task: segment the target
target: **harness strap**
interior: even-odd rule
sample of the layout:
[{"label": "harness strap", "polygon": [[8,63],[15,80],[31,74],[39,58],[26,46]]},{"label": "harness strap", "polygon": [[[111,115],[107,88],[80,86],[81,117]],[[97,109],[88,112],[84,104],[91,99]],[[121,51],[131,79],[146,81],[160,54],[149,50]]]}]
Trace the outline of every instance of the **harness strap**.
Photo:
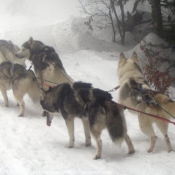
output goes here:
[{"label": "harness strap", "polygon": [[120,87],[121,86],[116,86],[116,87],[106,92],[113,92],[119,89]]},{"label": "harness strap", "polygon": [[[159,107],[165,112],[173,118],[175,119],[175,117],[170,113],[162,107],[155,101],[154,97],[150,100],[146,100],[145,95],[147,95],[143,93],[145,93],[145,91],[142,87],[142,84],[139,85],[139,90],[141,94],[142,98],[145,103],[148,103],[156,105]],[[154,92],[156,91],[150,90]]]},{"label": "harness strap", "polygon": [[133,108],[131,108],[127,106],[117,103],[116,104],[118,105],[124,108],[124,109],[128,109],[134,111],[144,114],[157,119],[170,123],[175,125],[175,122],[173,122],[169,120],[159,116],[152,114],[151,114],[137,110]]}]

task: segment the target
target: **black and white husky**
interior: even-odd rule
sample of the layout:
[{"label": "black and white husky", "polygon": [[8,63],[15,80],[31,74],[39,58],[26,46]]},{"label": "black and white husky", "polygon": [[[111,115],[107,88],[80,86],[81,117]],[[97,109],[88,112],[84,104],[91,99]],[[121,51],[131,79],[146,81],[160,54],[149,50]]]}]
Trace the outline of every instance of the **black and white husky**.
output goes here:
[{"label": "black and white husky", "polygon": [[[134,148],[130,139],[127,133],[127,129],[125,120],[124,115],[123,108],[119,106],[114,102],[112,100],[111,94],[102,90],[98,89],[93,89],[91,85],[87,83],[75,82],[72,87],[66,83],[62,84],[50,89],[44,93],[43,98],[40,102],[41,105],[44,110],[54,113],[55,112],[60,112],[65,120],[69,135],[69,140],[68,147],[74,147],[74,117],[78,117],[83,120],[83,125],[85,121],[86,122],[84,130],[86,139],[86,145],[91,145],[90,136],[90,131],[95,140],[97,144],[97,152],[95,156],[95,160],[101,158],[102,145],[102,141],[100,137],[101,133],[104,128],[108,128],[107,129],[112,140],[112,141],[117,143],[121,143],[124,138],[126,142],[130,153],[130,154],[135,152]],[[86,127],[90,125],[90,128]]]},{"label": "black and white husky", "polygon": [[54,48],[46,45],[40,41],[35,40],[34,41],[32,37],[30,37],[29,40],[23,43],[20,50],[15,54],[16,57],[20,59],[24,59],[25,58],[32,62],[36,75],[40,81],[42,88],[46,90],[48,89],[48,86],[45,86],[45,84],[52,86],[56,84],[64,83],[68,83],[72,84],[73,83],[73,79],[67,74],[61,60],[56,52]]}]

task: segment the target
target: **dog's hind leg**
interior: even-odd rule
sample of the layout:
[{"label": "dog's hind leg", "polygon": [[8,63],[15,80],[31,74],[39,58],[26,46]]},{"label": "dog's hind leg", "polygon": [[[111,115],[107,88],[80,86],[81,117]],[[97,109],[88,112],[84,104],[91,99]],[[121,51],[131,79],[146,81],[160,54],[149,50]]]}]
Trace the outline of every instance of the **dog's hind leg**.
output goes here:
[{"label": "dog's hind leg", "polygon": [[4,99],[4,104],[1,106],[8,107],[9,105],[7,94],[6,89],[4,86],[4,85],[0,84],[0,88],[2,95]]},{"label": "dog's hind leg", "polygon": [[67,148],[71,148],[74,147],[74,138],[75,140],[74,133],[74,117],[72,116],[68,116],[67,120],[66,118],[65,120],[68,131],[69,137],[69,141],[67,145],[66,146]]},{"label": "dog's hind leg", "polygon": [[25,108],[25,102],[23,100],[23,94],[21,93],[20,95],[18,91],[17,93],[14,89],[13,93],[16,100],[20,107],[20,112],[18,116],[20,117],[24,116]]},{"label": "dog's hind leg", "polygon": [[131,140],[128,134],[126,133],[125,132],[124,137],[125,141],[128,147],[128,151],[129,149],[128,154],[131,154],[135,152],[135,150]]},{"label": "dog's hind leg", "polygon": [[164,139],[167,145],[168,151],[169,152],[174,151],[171,144],[170,140],[167,133],[168,129],[168,123],[162,122],[158,122],[157,125],[160,130],[164,136]]},{"label": "dog's hind leg", "polygon": [[91,130],[92,135],[94,138],[96,142],[97,146],[97,150],[96,154],[94,158],[96,161],[96,159],[100,159],[101,158],[102,146],[102,141],[100,137],[101,133],[101,129],[98,129],[98,126],[93,125],[95,126],[91,127],[90,132]]},{"label": "dog's hind leg", "polygon": [[20,108],[20,112],[18,116],[20,117],[24,116],[25,108],[25,101],[24,103],[23,98],[20,102],[18,101]]},{"label": "dog's hind leg", "polygon": [[82,120],[83,125],[84,129],[85,137],[85,144],[86,146],[90,146],[91,144],[91,137],[90,133],[89,120],[87,117],[83,117]]},{"label": "dog's hind leg", "polygon": [[140,113],[138,118],[139,120],[139,125],[142,132],[150,138],[150,142],[151,142],[149,150],[148,148],[148,153],[152,152],[154,148],[156,142],[156,138],[157,138],[153,129],[152,123],[148,120],[148,117],[141,114]]},{"label": "dog's hind leg", "polygon": [[154,135],[150,137],[151,143],[149,150],[148,148],[148,153],[152,152],[154,148],[156,141],[157,137]]}]

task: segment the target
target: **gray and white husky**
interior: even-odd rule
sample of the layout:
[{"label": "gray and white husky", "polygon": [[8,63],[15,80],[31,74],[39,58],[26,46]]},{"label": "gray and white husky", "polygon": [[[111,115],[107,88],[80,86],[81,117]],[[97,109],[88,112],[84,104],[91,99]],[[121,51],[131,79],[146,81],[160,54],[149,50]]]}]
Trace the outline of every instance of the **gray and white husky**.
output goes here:
[{"label": "gray and white husky", "polygon": [[25,66],[25,59],[22,59],[20,60],[14,55],[20,50],[19,47],[10,41],[4,40],[0,40],[0,63],[4,62],[5,61],[9,61],[14,64],[17,63],[22,65]]},{"label": "gray and white husky", "polygon": [[39,102],[40,94],[41,91],[38,84],[37,80],[33,71],[31,70],[25,70],[27,69],[23,66],[19,64],[12,64],[11,62],[7,61],[6,61],[0,64],[0,89],[4,99],[4,103],[3,106],[7,107],[9,104],[7,93],[7,89],[8,90],[12,89],[14,96],[20,107],[20,111],[19,116],[24,116],[25,108],[25,103],[23,99],[24,95],[27,94],[29,95],[33,102]]}]

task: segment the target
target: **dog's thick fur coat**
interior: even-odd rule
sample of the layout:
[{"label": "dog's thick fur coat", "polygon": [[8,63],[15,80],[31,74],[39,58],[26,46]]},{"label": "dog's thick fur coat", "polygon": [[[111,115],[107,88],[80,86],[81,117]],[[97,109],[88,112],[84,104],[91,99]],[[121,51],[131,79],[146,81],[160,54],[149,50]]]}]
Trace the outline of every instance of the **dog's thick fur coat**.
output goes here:
[{"label": "dog's thick fur coat", "polygon": [[19,47],[10,41],[2,40],[0,40],[0,63],[1,63],[5,61],[9,61],[14,64],[16,63],[25,66],[25,59],[20,59],[20,60],[14,55],[20,50]]},{"label": "dog's thick fur coat", "polygon": [[[142,100],[140,93],[135,89],[136,83],[139,83],[143,85],[143,88],[148,89],[149,89],[149,87],[145,80],[141,70],[136,52],[134,52],[131,58],[127,59],[123,53],[120,54],[118,66],[117,70],[120,84],[119,93],[119,103],[123,104],[127,106],[135,109],[137,108],[137,104],[141,102]],[[131,110],[130,112],[132,112]],[[133,113],[135,113],[134,111]]]},{"label": "dog's thick fur coat", "polygon": [[[86,83],[76,82],[72,87],[68,84],[63,84],[47,91],[43,100],[40,102],[43,109],[52,112],[56,112],[60,111],[64,118],[67,126],[70,138],[69,142],[68,147],[74,147],[74,129],[73,120],[75,116],[77,116],[88,123],[88,127],[90,123],[90,130],[97,144],[97,151],[95,159],[101,158],[102,145],[102,141],[100,137],[101,133],[104,128],[107,128],[112,140],[115,142],[121,142],[123,137],[128,145],[129,153],[133,153],[135,151],[131,141],[127,134],[126,123],[124,118],[123,109],[115,104],[112,100],[111,94],[108,93],[99,89],[95,89],[91,88],[91,84]],[[86,139],[86,144],[89,145],[90,143],[90,139],[89,128],[84,128]]]},{"label": "dog's thick fur coat", "polygon": [[[151,104],[144,101],[143,97],[145,97],[142,95],[148,95],[146,94],[142,94],[140,87],[141,88],[146,92],[151,92],[149,86],[145,80],[140,67],[138,60],[137,54],[134,52],[131,59],[127,59],[122,52],[120,55],[118,69],[118,73],[120,82],[119,97],[119,102],[134,109],[151,114],[157,115],[164,118],[169,119],[171,118],[168,114],[155,104]],[[157,119],[153,118],[150,116],[137,112],[133,112],[134,113],[138,115],[139,125],[142,132],[150,138],[150,146],[148,150],[148,152],[152,152],[154,148],[156,141],[156,135],[153,128],[152,124],[155,123],[158,127],[164,136],[168,149],[168,153],[169,152],[173,150],[167,133],[168,127],[168,123],[162,121]],[[155,94],[154,98],[156,102],[166,110],[171,112],[169,113],[175,114],[174,107],[175,103],[170,100],[168,96],[164,95],[165,94],[157,93],[159,94]],[[142,87],[139,86],[141,85]],[[149,98],[150,94],[148,97]]]},{"label": "dog's thick fur coat", "polygon": [[87,146],[91,145],[91,141],[89,127],[89,123],[88,119],[85,115],[84,108],[83,104],[79,101],[77,97],[75,96],[74,91],[68,83],[64,83],[52,88],[51,88],[47,91],[44,93],[44,97],[43,100],[40,101],[40,103],[43,109],[51,113],[61,112],[62,115],[65,120],[69,135],[69,142],[67,145],[68,148],[74,147],[74,138],[75,140],[74,133],[74,118],[77,117],[81,118],[83,123],[85,134],[86,139],[85,143]]},{"label": "dog's thick fur coat", "polygon": [[48,90],[48,86],[45,86],[45,84],[52,86],[56,84],[67,83],[68,83],[72,84],[73,82],[72,78],[67,74],[60,59],[58,55],[52,47],[48,46],[47,46],[40,41],[35,40],[34,41],[32,37],[30,37],[29,40],[22,44],[21,50],[17,53],[16,52],[16,57],[20,59],[25,58],[30,60],[34,66],[34,70],[36,74],[36,75],[39,79],[42,87],[43,89]]},{"label": "dog's thick fur coat", "polygon": [[12,89],[13,91],[14,96],[20,107],[20,111],[19,116],[23,116],[25,111],[25,103],[23,99],[24,95],[27,94],[29,95],[33,102],[39,102],[38,100],[40,97],[40,91],[39,86],[36,79],[34,74],[33,71],[29,70],[26,70],[24,66],[17,64],[12,64],[12,63],[7,61],[0,64],[0,89],[4,99],[4,104],[2,105],[7,107],[9,105],[7,93],[6,91]]},{"label": "dog's thick fur coat", "polygon": [[[147,103],[143,102],[138,105],[138,110],[144,112],[162,117],[166,119],[171,119],[172,117],[168,114],[169,113],[175,116],[175,102],[171,100],[168,96],[161,93],[155,93],[150,100],[154,99],[155,101],[155,103]],[[165,140],[166,145],[167,143],[168,152],[174,151],[173,150],[170,140],[168,136],[168,123],[151,117],[144,114],[138,113],[138,116],[140,128],[142,132],[150,138],[150,146],[148,150],[148,152],[152,152],[156,143],[156,139],[157,137],[154,131],[153,127],[153,123],[156,123],[157,126],[163,135]],[[167,111],[169,112],[167,113],[166,110]]]}]

